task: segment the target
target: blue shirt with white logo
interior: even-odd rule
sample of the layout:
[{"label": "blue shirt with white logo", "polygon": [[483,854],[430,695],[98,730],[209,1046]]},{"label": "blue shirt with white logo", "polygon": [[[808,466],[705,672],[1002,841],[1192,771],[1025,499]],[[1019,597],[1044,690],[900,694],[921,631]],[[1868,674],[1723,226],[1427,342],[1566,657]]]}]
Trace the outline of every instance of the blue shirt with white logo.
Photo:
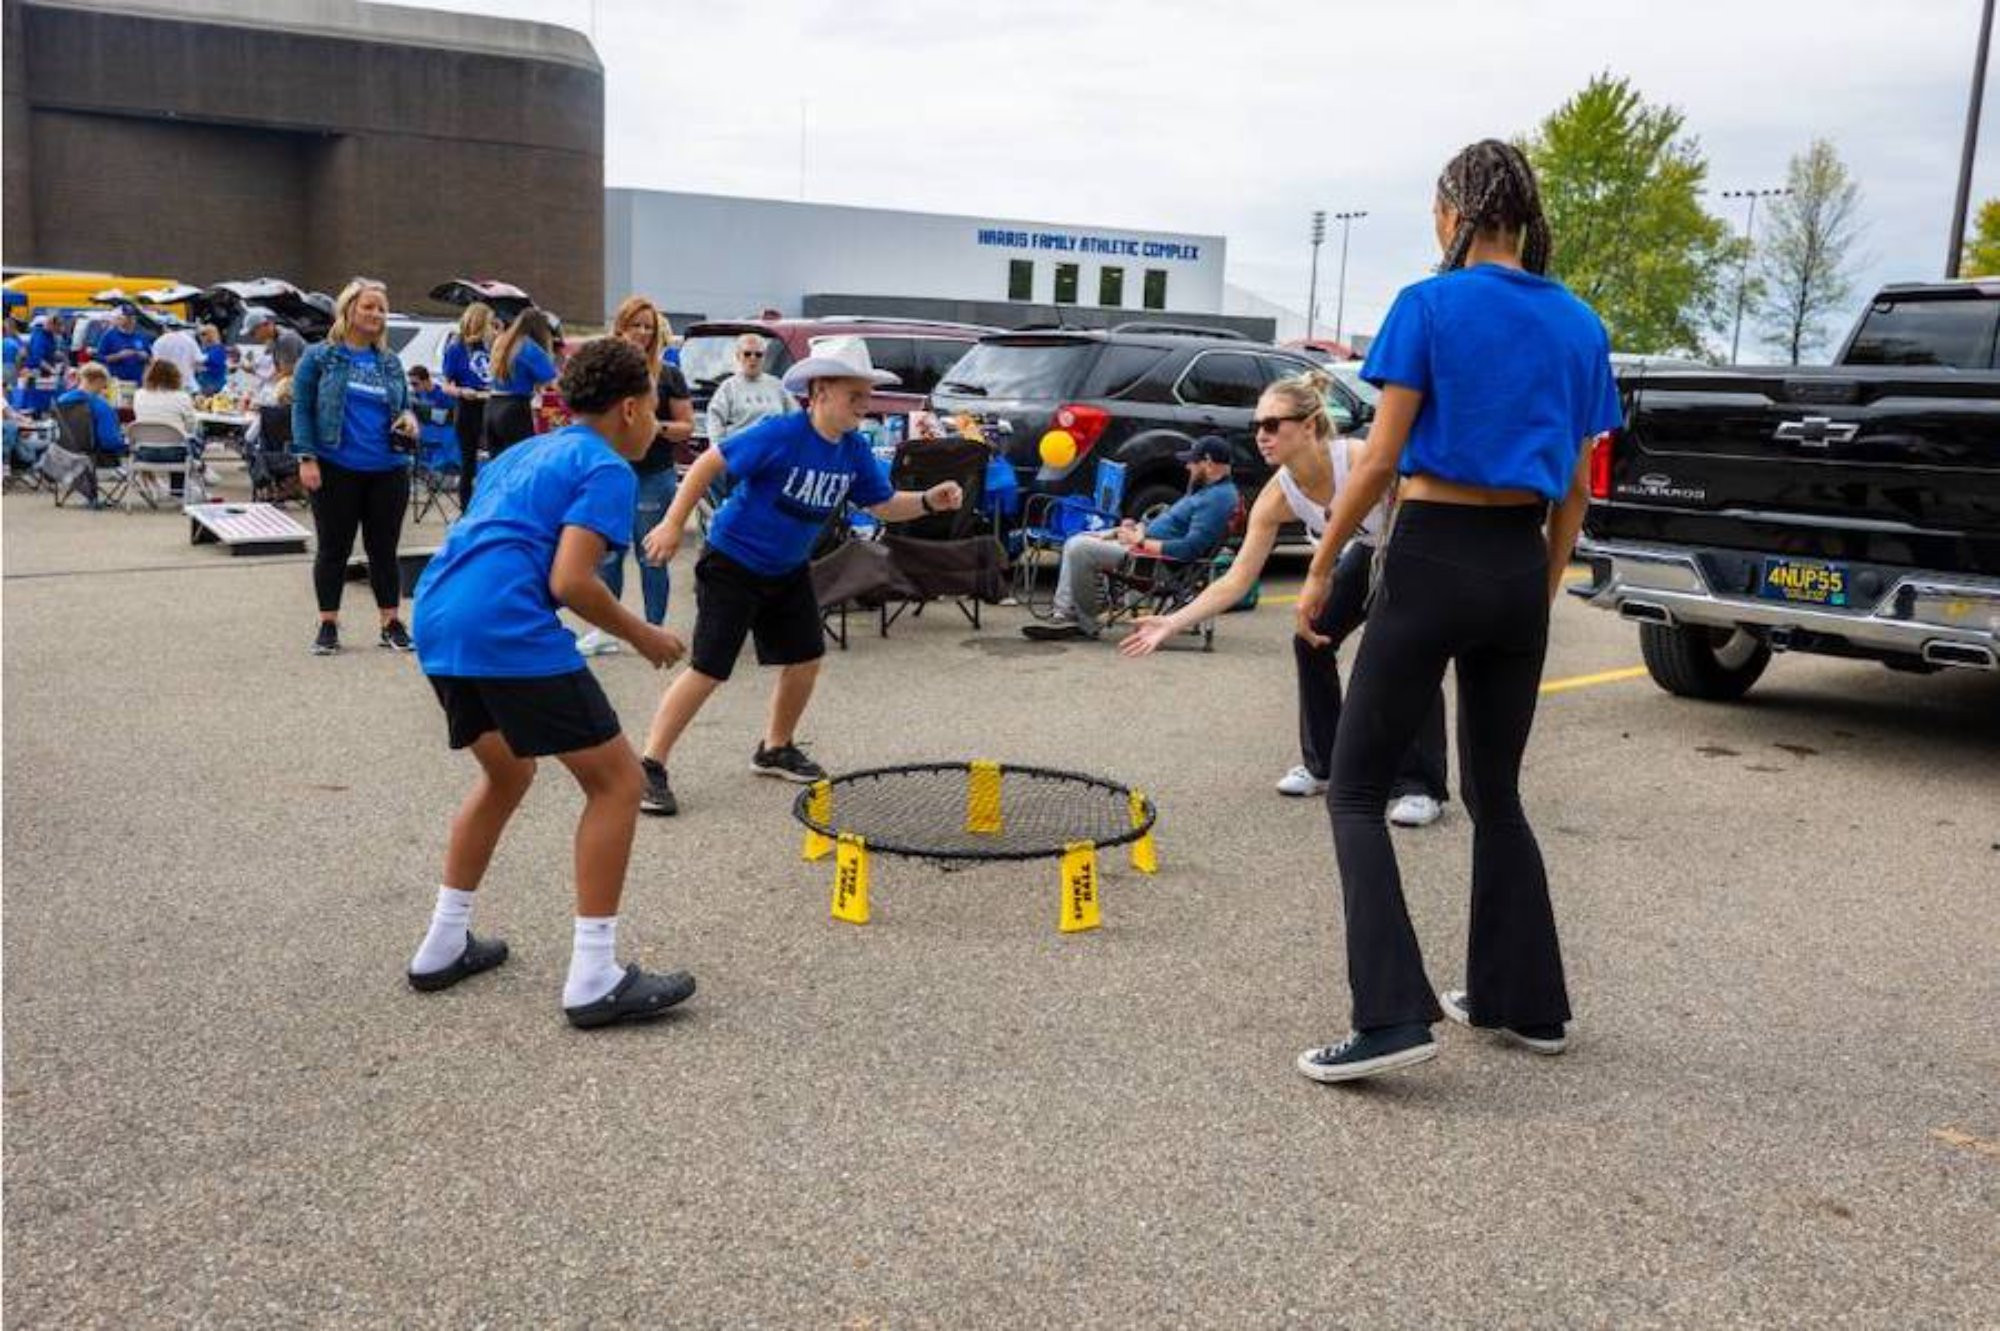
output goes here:
[{"label": "blue shirt with white logo", "polygon": [[481,468],[471,505],[451,530],[415,588],[413,624],[420,664],[426,675],[529,679],[569,674],[585,667],[572,633],[561,623],[549,580],[563,528],[576,525],[599,534],[615,552],[631,544],[638,481],[628,463],[607,441],[584,425],[571,425],[512,448]]},{"label": "blue shirt with white logo", "polygon": [[780,576],[804,566],[822,530],[844,501],[863,509],[883,503],[895,494],[863,435],[853,430],[830,442],[813,428],[809,413],[797,412],[765,420],[718,445],[736,486],[710,522],[708,544],[738,563],[764,576]]},{"label": "blue shirt with white logo", "polygon": [[444,381],[458,388],[484,391],[490,387],[490,353],[484,345],[470,346],[454,336],[446,347],[442,355],[440,371]]},{"label": "blue shirt with white logo", "polygon": [[1530,490],[1556,503],[1566,494],[1585,439],[1622,424],[1623,414],[1610,362],[1607,334],[1593,310],[1554,280],[1502,265],[1482,264],[1417,282],[1400,292],[1369,351],[1361,376],[1378,386],[1399,385],[1424,395],[1400,461],[1401,475],[1424,474],[1471,486]]},{"label": "blue shirt with white logo", "polygon": [[[148,363],[153,340],[137,329],[129,333],[113,326],[101,335],[94,353],[113,377],[134,384],[141,383]],[[131,351],[141,352],[138,356],[120,355]]]},{"label": "blue shirt with white logo", "polygon": [[341,447],[331,458],[338,466],[355,471],[382,472],[410,465],[411,456],[393,451],[390,436],[392,420],[385,359],[373,349],[364,351],[348,351],[348,378],[342,414]]}]

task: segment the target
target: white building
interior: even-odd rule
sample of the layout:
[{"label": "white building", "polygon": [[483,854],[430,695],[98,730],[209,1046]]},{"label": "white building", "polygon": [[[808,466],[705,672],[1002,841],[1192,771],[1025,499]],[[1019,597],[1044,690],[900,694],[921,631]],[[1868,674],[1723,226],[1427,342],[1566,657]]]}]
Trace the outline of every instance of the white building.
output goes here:
[{"label": "white building", "polygon": [[611,306],[628,293],[645,294],[669,310],[720,318],[750,316],[769,308],[790,316],[823,312],[808,304],[813,297],[890,297],[912,302],[906,313],[963,318],[915,302],[1092,307],[1147,313],[1222,315],[1226,242],[1222,237],[991,217],[942,215],[710,195],[612,188],[606,194],[606,294]]}]

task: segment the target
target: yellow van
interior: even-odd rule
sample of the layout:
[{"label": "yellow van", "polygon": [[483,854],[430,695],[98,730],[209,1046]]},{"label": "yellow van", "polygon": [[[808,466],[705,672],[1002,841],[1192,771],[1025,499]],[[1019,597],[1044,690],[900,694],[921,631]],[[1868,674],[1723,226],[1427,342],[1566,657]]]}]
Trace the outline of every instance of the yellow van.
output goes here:
[{"label": "yellow van", "polygon": [[[9,313],[25,321],[47,310],[79,310],[100,305],[96,295],[115,289],[133,297],[144,291],[177,285],[173,279],[84,272],[41,272],[9,277],[3,284],[7,290],[20,292],[25,299],[25,304],[9,307]],[[185,307],[169,305],[158,307],[182,317],[186,315]]]}]

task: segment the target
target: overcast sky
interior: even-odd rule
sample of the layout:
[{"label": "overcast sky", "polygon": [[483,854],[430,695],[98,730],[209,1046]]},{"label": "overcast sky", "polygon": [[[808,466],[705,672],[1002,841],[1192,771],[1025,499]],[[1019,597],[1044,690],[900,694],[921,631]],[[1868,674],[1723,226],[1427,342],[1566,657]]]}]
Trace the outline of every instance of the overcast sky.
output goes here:
[{"label": "overcast sky", "polygon": [[[1858,284],[1941,277],[1981,0],[1486,0],[1121,0],[930,4],[873,0],[418,0],[431,6],[553,22],[591,34],[607,69],[607,182],[612,185],[795,199],[801,195],[801,101],[804,105],[803,194],[812,201],[1225,235],[1229,281],[1303,311],[1308,280],[1310,210],[1368,210],[1352,231],[1347,290],[1349,328],[1371,331],[1397,289],[1436,260],[1427,211],[1437,170],[1466,141],[1525,132],[1602,69],[1630,77],[1646,98],[1678,106],[1707,154],[1713,190],[1781,184],[1787,160],[1818,135],[1832,140],[1864,189]],[[2000,194],[2000,96],[1988,95],[1973,201]],[[1321,258],[1322,310],[1332,311],[1338,234]]]}]

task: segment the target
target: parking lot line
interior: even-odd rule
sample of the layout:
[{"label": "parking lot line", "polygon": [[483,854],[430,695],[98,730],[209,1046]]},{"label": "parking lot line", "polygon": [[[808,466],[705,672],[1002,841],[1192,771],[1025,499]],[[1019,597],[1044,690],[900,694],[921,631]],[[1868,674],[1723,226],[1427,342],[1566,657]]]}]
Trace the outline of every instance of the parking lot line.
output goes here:
[{"label": "parking lot line", "polygon": [[1545,695],[1604,684],[1626,681],[1644,676],[1648,673],[1645,666],[1634,666],[1546,681],[1540,687],[1539,692]]}]

